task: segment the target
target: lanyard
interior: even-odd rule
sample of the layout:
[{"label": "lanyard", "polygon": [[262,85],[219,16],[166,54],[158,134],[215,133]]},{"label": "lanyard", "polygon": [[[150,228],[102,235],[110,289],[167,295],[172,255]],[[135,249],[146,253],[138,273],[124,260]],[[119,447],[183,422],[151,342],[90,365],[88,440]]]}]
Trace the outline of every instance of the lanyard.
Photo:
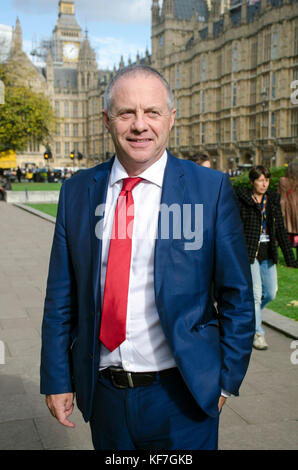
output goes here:
[{"label": "lanyard", "polygon": [[261,233],[267,233],[267,201],[268,199],[266,193],[263,198],[261,203],[259,203],[254,195],[253,194],[253,198],[258,205],[260,206],[262,219],[261,227],[262,227]]}]

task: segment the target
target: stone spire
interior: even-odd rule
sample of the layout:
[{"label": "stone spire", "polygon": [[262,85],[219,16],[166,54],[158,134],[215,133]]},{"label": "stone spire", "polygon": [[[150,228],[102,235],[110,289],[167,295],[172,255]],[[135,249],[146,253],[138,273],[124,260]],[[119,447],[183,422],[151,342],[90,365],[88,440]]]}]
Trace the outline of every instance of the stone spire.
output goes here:
[{"label": "stone spire", "polygon": [[174,0],[163,0],[162,13],[165,16],[173,16],[174,14]]},{"label": "stone spire", "polygon": [[123,55],[121,55],[121,59],[119,65],[119,67],[120,69],[125,67]]},{"label": "stone spire", "polygon": [[79,58],[79,64],[84,65],[82,64],[88,65],[92,65],[96,64],[96,55],[90,44],[88,37],[88,31],[86,28],[85,33],[85,37],[83,41],[80,49]]},{"label": "stone spire", "polygon": [[158,22],[160,17],[160,13],[159,0],[153,0],[152,3],[151,9],[152,23],[156,23]]},{"label": "stone spire", "polygon": [[87,90],[94,89],[97,85],[98,71],[97,67],[96,54],[92,48],[89,41],[88,36],[88,32],[86,29],[85,33],[85,37],[81,45],[79,56],[78,64],[79,84],[79,89],[83,91],[83,90]]},{"label": "stone spire", "polygon": [[46,62],[46,72],[47,80],[49,81],[53,81],[54,79],[54,67],[52,55],[50,48],[48,51]]},{"label": "stone spire", "polygon": [[13,28],[12,38],[11,49],[11,53],[22,52],[23,48],[23,40],[22,29],[21,27],[19,18],[17,16],[16,25],[14,29]]}]

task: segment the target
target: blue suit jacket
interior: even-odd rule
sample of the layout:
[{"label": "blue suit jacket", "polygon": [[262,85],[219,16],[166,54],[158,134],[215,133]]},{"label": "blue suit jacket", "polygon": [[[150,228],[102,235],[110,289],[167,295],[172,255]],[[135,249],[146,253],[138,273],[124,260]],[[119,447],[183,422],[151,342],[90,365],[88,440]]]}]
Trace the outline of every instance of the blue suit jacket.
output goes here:
[{"label": "blue suit jacket", "polygon": [[[196,204],[203,204],[203,237],[200,248],[195,250],[185,250],[186,235],[182,233],[182,240],[173,236],[175,221],[170,228],[170,238],[157,237],[155,251],[155,295],[157,308],[163,330],[178,367],[187,385],[200,407],[211,416],[216,416],[218,412],[217,406],[221,388],[236,395],[248,367],[254,333],[254,305],[249,262],[238,207],[231,184],[226,176],[218,171],[207,169],[191,162],[177,159],[168,153],[168,159],[165,171],[161,202],[169,207],[173,204],[187,205],[193,210]],[[82,172],[64,183],[61,190],[50,262],[42,330],[41,379],[41,393],[54,394],[75,391],[78,406],[87,422],[90,418],[99,362],[99,329],[101,312],[100,283],[101,255],[101,240],[95,234],[99,217],[96,208],[106,200],[107,186],[113,160]],[[214,298],[217,304],[217,311],[214,306]]]}]

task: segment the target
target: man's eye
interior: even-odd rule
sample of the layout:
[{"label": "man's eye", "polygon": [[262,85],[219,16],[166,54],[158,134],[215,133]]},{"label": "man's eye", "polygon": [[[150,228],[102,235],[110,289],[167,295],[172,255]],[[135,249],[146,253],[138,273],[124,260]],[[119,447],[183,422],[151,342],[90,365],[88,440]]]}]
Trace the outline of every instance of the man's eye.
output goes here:
[{"label": "man's eye", "polygon": [[132,114],[133,113],[128,111],[126,112],[121,113],[121,117],[123,118],[127,118],[131,117]]},{"label": "man's eye", "polygon": [[151,112],[150,110],[148,114],[151,116],[158,116],[159,113],[157,111],[151,110]]}]

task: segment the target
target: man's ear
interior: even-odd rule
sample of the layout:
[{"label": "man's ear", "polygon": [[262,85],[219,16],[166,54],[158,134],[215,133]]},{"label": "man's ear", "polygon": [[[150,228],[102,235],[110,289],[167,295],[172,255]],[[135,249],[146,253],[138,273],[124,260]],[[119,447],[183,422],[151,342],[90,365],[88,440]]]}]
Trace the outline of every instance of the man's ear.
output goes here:
[{"label": "man's ear", "polygon": [[171,111],[170,122],[170,130],[171,130],[174,124],[176,115],[176,109],[174,109]]},{"label": "man's ear", "polygon": [[104,124],[107,130],[110,132],[110,121],[109,116],[107,110],[103,109],[102,112],[102,113]]}]

